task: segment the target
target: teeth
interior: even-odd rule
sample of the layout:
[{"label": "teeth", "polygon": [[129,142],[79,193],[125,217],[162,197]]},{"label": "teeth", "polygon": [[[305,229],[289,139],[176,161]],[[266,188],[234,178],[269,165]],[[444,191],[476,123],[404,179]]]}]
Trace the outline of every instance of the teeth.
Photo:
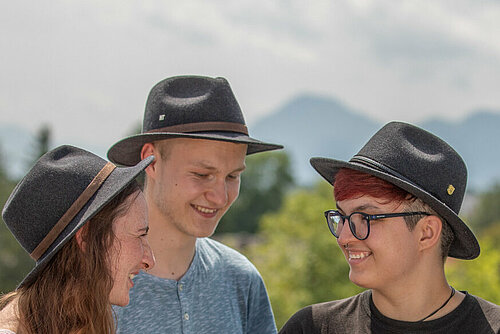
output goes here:
[{"label": "teeth", "polygon": [[132,280],[136,275],[134,274],[129,274],[129,278]]},{"label": "teeth", "polygon": [[206,208],[196,205],[195,204],[195,208],[200,211],[204,213],[211,214],[216,212],[218,210],[216,209],[210,209]]},{"label": "teeth", "polygon": [[365,253],[359,253],[355,254],[353,253],[349,253],[349,259],[362,259],[366,257],[367,256],[369,256]]}]

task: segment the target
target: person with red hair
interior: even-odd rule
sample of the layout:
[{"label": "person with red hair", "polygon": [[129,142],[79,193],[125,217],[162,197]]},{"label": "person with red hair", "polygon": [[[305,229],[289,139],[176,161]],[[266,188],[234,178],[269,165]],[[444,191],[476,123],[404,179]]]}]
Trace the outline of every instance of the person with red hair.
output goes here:
[{"label": "person with red hair", "polygon": [[353,297],[309,306],[300,310],[291,317],[279,332],[284,334],[303,333],[500,333],[500,306],[450,286],[445,276],[444,265],[448,256],[463,259],[475,259],[480,253],[478,240],[458,215],[464,197],[467,179],[466,166],[459,154],[448,144],[433,134],[407,123],[391,122],[378,131],[349,162],[325,158],[312,158],[311,163],[317,172],[333,185],[336,209],[324,212],[330,231],[335,237],[350,267],[349,278],[353,283],[368,290]]}]

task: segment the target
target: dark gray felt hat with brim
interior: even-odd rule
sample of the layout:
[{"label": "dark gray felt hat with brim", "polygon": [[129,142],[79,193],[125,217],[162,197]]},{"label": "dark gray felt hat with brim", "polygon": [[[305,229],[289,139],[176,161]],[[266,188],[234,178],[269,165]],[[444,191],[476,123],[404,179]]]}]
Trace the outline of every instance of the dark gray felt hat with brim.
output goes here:
[{"label": "dark gray felt hat with brim", "polygon": [[147,158],[132,167],[117,167],[113,164],[85,150],[70,146],[61,146],[48,152],[40,158],[21,181],[17,185],[6,202],[2,212],[3,220],[20,244],[36,262],[35,266],[32,270],[23,280],[18,287],[31,284],[54,256],[75,234],[85,223],[91,219],[142,172],[153,160],[152,156]]},{"label": "dark gray felt hat with brim", "polygon": [[245,122],[241,109],[226,79],[220,77],[214,78],[199,76],[178,76],[165,79],[154,86],[151,90],[147,100],[144,115],[142,133],[128,137],[114,144],[108,151],[109,160],[116,163],[129,166],[137,163],[140,159],[140,153],[143,145],[147,143],[170,138],[187,138],[217,140],[244,144],[248,144],[247,153],[248,154],[284,148],[280,145],[266,143],[250,137]]},{"label": "dark gray felt hat with brim", "polygon": [[479,256],[480,248],[476,237],[458,215],[465,194],[467,179],[467,171],[465,163],[457,152],[449,145],[438,137],[416,126],[401,122],[390,122],[380,129],[349,162],[326,158],[313,158],[309,161],[316,171],[332,185],[335,181],[335,176],[341,168],[348,168],[370,174],[393,184],[419,198],[439,214],[452,228],[454,235],[454,240],[449,250],[448,256],[463,259],[473,259]]}]

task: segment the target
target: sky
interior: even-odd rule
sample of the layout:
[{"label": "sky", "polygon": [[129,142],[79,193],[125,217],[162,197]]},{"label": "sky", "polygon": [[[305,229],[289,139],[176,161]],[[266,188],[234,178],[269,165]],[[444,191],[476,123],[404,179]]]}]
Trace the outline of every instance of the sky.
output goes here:
[{"label": "sky", "polygon": [[250,125],[268,114],[299,94],[312,93],[332,97],[378,121],[400,120],[416,122],[433,117],[457,120],[482,107],[500,112],[500,2],[496,0],[400,0],[348,0],[342,1],[320,0],[301,1],[295,0],[260,1],[256,0],[185,0],[181,1],[73,0],[29,1],[17,0],[0,2],[0,124],[35,131],[44,123],[51,127],[55,142],[86,143],[90,146],[109,146],[132,131],[141,120],[147,95],[152,85],[167,77],[186,74],[222,76],[228,79]]}]

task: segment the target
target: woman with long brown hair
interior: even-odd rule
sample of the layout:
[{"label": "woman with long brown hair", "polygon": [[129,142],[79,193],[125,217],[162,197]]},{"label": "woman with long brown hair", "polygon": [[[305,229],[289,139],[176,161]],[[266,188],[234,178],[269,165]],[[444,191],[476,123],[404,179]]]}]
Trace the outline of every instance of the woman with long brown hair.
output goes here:
[{"label": "woman with long brown hair", "polygon": [[119,168],[89,152],[70,146],[61,146],[44,155],[18,184],[5,204],[2,214],[5,223],[23,247],[36,262],[34,269],[25,277],[16,290],[3,296],[0,300],[0,333],[34,334],[45,333],[115,333],[112,304],[123,306],[129,302],[129,291],[133,286],[132,278],[141,271],[154,266],[154,259],[146,237],[148,230],[147,213],[145,199],[135,179],[138,174],[151,163],[152,159],[144,160],[135,166]]}]

